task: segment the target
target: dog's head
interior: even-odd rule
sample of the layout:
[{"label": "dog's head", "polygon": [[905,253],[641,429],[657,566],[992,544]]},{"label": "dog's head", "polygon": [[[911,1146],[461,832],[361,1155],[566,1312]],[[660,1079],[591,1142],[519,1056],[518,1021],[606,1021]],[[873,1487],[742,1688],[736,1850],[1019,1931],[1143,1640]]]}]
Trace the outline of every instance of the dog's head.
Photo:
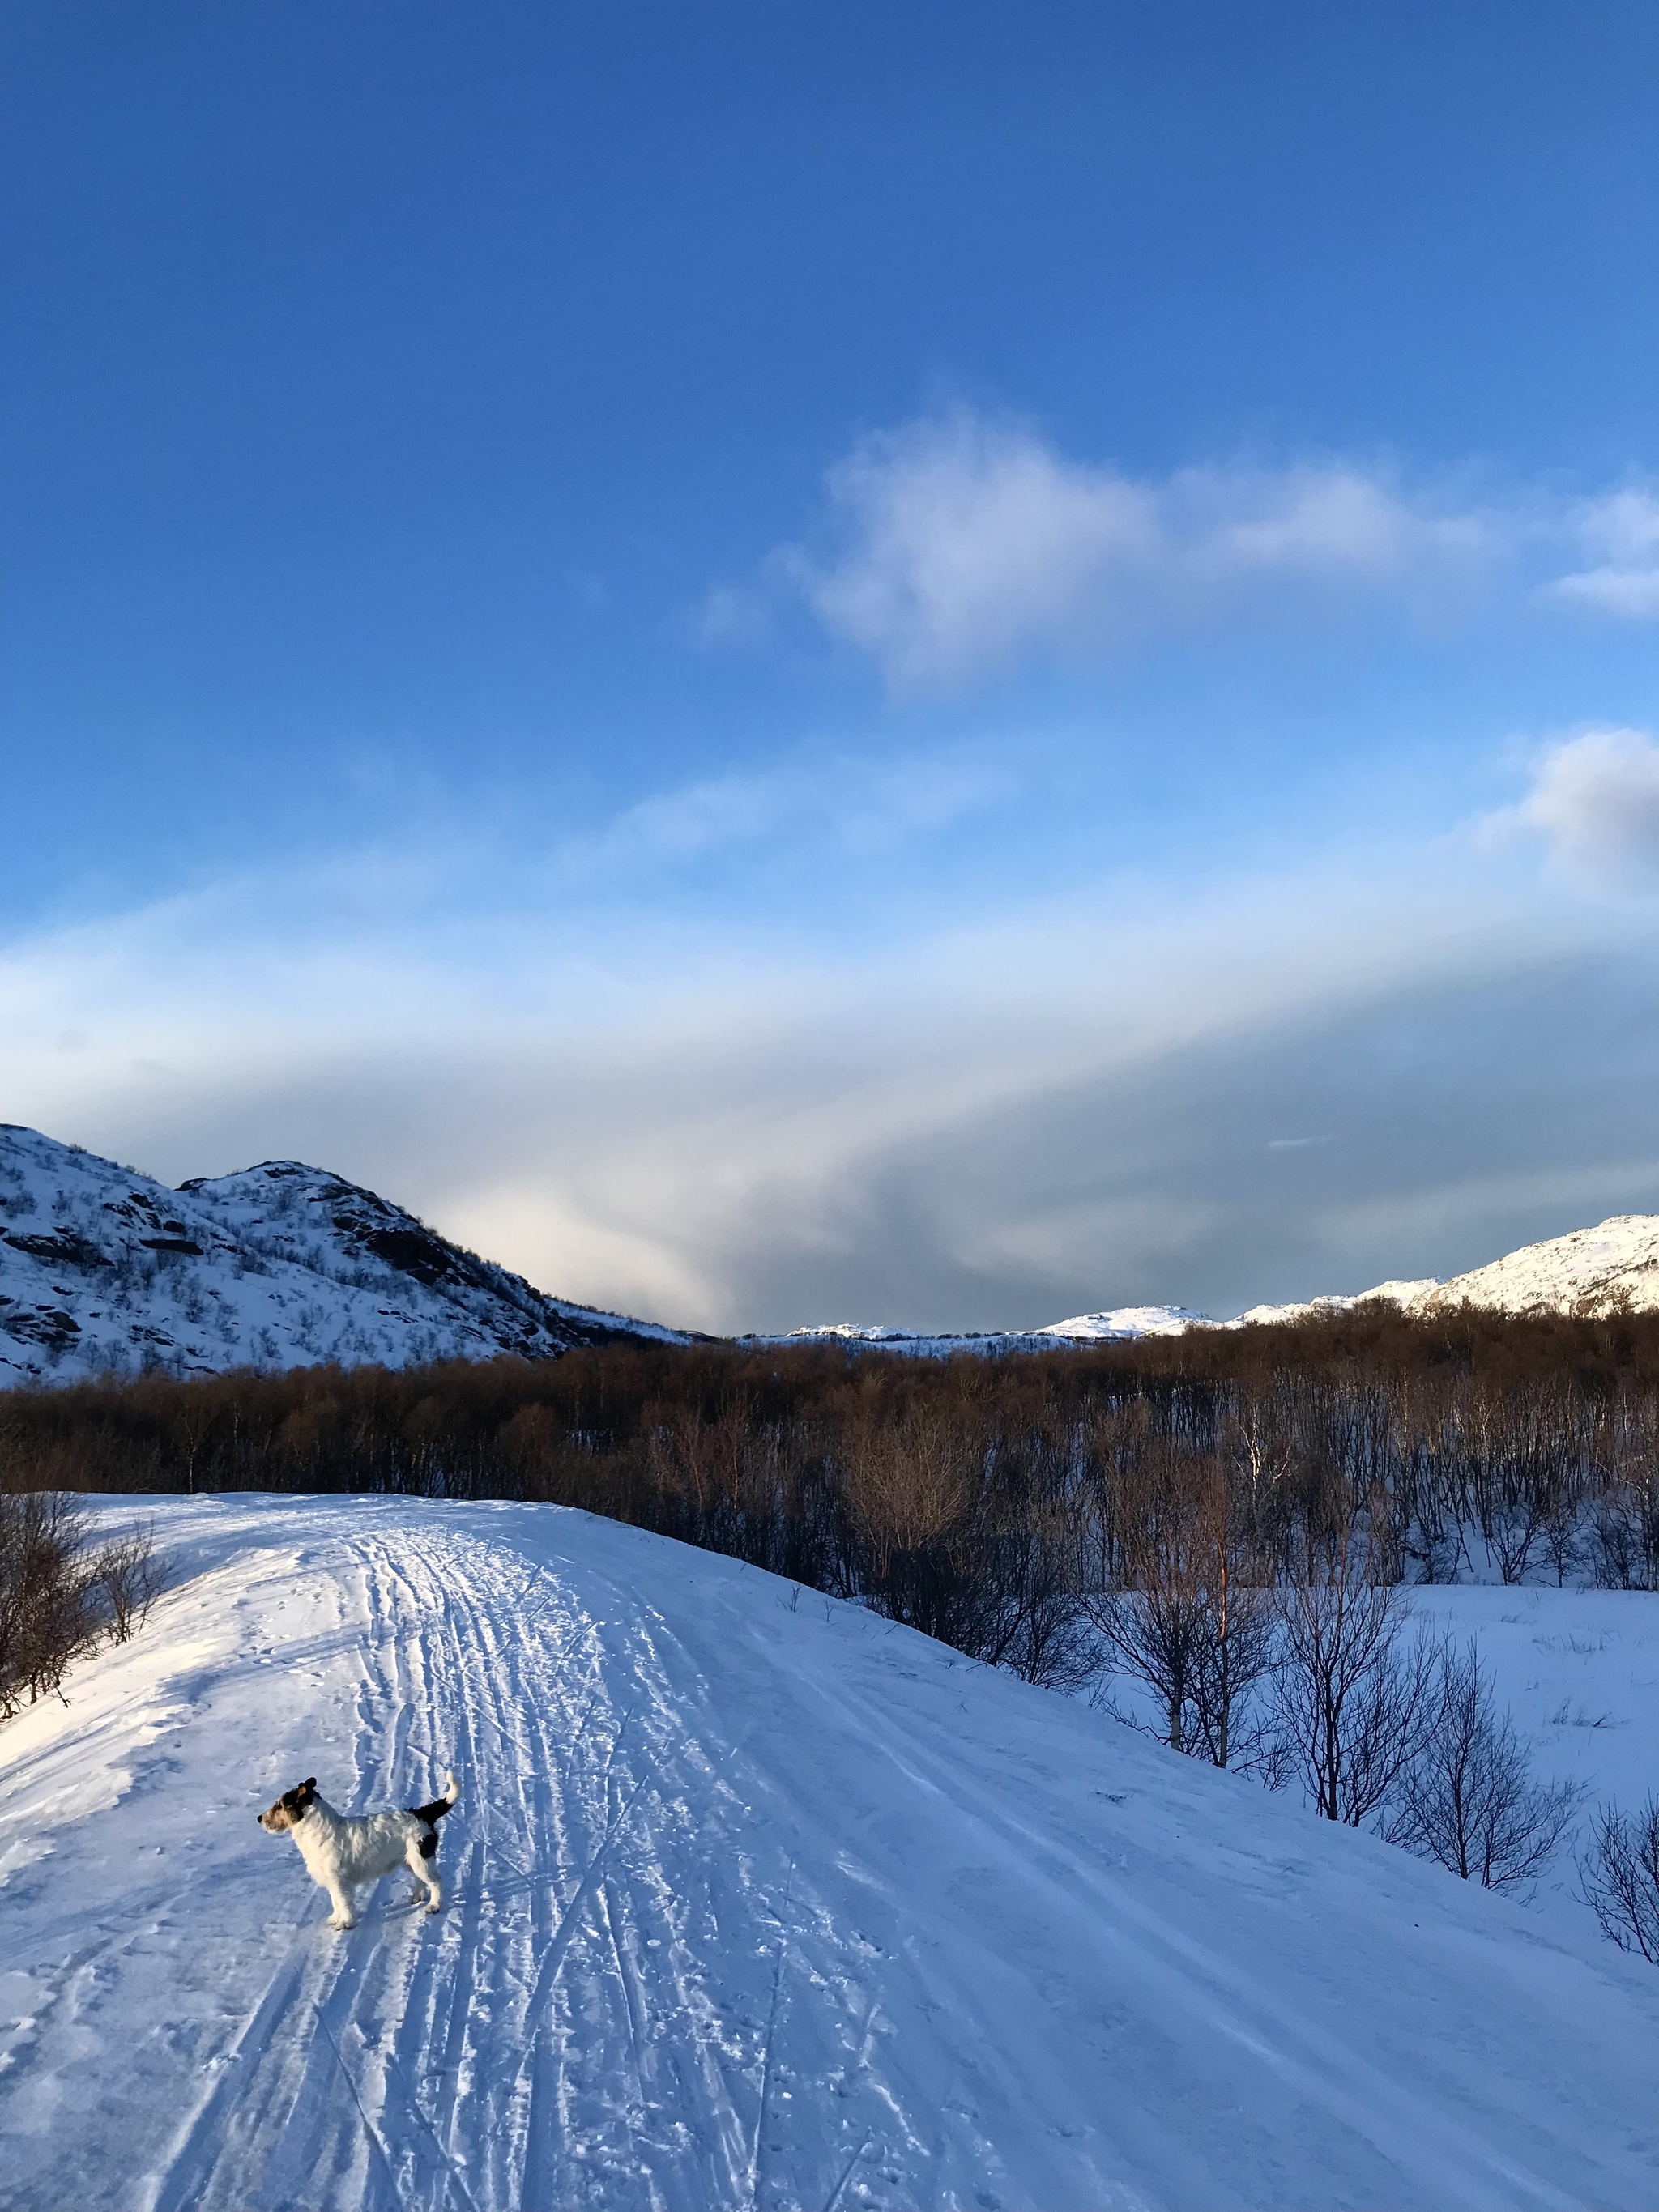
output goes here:
[{"label": "dog's head", "polygon": [[265,1812],[257,1816],[258,1824],[270,1832],[280,1832],[292,1828],[305,1818],[316,1801],[315,1778],[310,1778],[301,1784],[287,1791]]}]

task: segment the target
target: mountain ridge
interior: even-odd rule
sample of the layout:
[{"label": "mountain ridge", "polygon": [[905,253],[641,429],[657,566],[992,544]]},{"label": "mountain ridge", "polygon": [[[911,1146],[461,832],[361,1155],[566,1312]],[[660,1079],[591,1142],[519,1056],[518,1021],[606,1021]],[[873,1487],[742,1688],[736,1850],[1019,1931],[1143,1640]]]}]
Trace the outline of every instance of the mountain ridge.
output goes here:
[{"label": "mountain ridge", "polygon": [[[0,1123],[0,1387],[148,1371],[204,1375],[247,1365],[282,1368],[328,1362],[404,1366],[449,1358],[556,1358],[576,1347],[628,1340],[681,1345],[721,1340],[559,1298],[444,1237],[408,1211],[331,1171],[292,1160],[269,1161],[222,1176],[189,1178],[176,1188],[32,1129]],[[962,1334],[836,1324],[728,1340],[755,1347],[821,1343],[939,1358],[965,1351],[993,1355],[1291,1322],[1380,1299],[1425,1316],[1468,1303],[1505,1312],[1659,1310],[1659,1215],[1620,1215],[1516,1250],[1451,1279],[1392,1280],[1367,1291],[1252,1308],[1230,1322],[1174,1305],[1125,1305],[1031,1328]]]}]

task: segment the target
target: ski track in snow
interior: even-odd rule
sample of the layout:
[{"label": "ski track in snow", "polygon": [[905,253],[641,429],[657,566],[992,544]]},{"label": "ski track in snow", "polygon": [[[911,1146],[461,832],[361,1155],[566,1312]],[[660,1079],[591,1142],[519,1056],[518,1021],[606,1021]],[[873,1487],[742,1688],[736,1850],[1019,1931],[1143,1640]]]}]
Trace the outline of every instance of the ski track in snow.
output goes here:
[{"label": "ski track in snow", "polygon": [[[1659,2203],[1659,1976],[1395,1853],[884,1623],[729,1562],[556,1508],[238,1499],[157,1504],[185,1573],[138,1643],[82,1669],[69,1713],[38,1708],[0,1735],[0,1849],[23,1837],[4,1899],[17,2025],[0,2076],[9,2202],[19,2207],[496,2209],[999,2207],[1631,2208]],[[444,1913],[430,1918],[391,1880],[359,1899],[360,1927],[338,1937],[290,1844],[254,1829],[249,1814],[307,1772],[343,1808],[414,1802],[453,1763],[464,1791],[443,1834]]]}]

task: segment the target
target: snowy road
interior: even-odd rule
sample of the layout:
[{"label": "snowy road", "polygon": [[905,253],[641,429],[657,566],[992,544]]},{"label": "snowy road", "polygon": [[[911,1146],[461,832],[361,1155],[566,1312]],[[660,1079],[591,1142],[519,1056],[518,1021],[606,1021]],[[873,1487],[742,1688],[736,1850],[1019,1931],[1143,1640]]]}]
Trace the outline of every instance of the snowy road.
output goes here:
[{"label": "snowy road", "polygon": [[[40,1709],[0,1733],[0,2158],[18,2207],[613,2208],[1091,2207],[1630,2208],[1659,2203],[1659,1975],[1350,1832],[858,1611],[649,1536],[552,1509],[235,1498],[161,1503],[156,1517],[185,1575],[137,1644],[73,1677],[70,1711]],[[291,1847],[255,1828],[253,1813],[307,1773],[347,1809],[423,1798],[453,1762],[465,1793],[443,1837],[449,1906],[428,1920],[389,1881],[342,1938]]]}]

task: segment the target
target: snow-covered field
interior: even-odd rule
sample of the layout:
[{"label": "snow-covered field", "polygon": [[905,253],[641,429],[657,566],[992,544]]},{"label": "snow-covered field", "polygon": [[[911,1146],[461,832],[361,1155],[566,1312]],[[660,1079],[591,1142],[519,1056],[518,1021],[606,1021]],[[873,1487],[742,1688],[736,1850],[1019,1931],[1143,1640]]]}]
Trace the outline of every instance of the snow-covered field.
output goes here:
[{"label": "snow-covered field", "polygon": [[[1651,2208],[1659,2199],[1659,1977],[1565,1914],[1527,1911],[1153,1745],[1077,1700],[1036,1692],[863,1613],[658,1538],[554,1508],[238,1497],[150,1506],[179,1577],[139,1640],[71,1675],[69,1706],[38,1707],[0,1733],[0,2172],[15,2207],[732,2207],[1331,2208]],[[1536,1679],[1524,1723],[1587,1761],[1650,1727],[1655,1600],[1486,1590],[1423,1595],[1466,1622],[1476,1601],[1504,1687]],[[343,1808],[417,1802],[454,1762],[466,1791],[443,1837],[450,1906],[433,1921],[387,1882],[351,1935],[336,1936],[291,1845],[256,1828],[253,1813],[307,1774]]]}]

